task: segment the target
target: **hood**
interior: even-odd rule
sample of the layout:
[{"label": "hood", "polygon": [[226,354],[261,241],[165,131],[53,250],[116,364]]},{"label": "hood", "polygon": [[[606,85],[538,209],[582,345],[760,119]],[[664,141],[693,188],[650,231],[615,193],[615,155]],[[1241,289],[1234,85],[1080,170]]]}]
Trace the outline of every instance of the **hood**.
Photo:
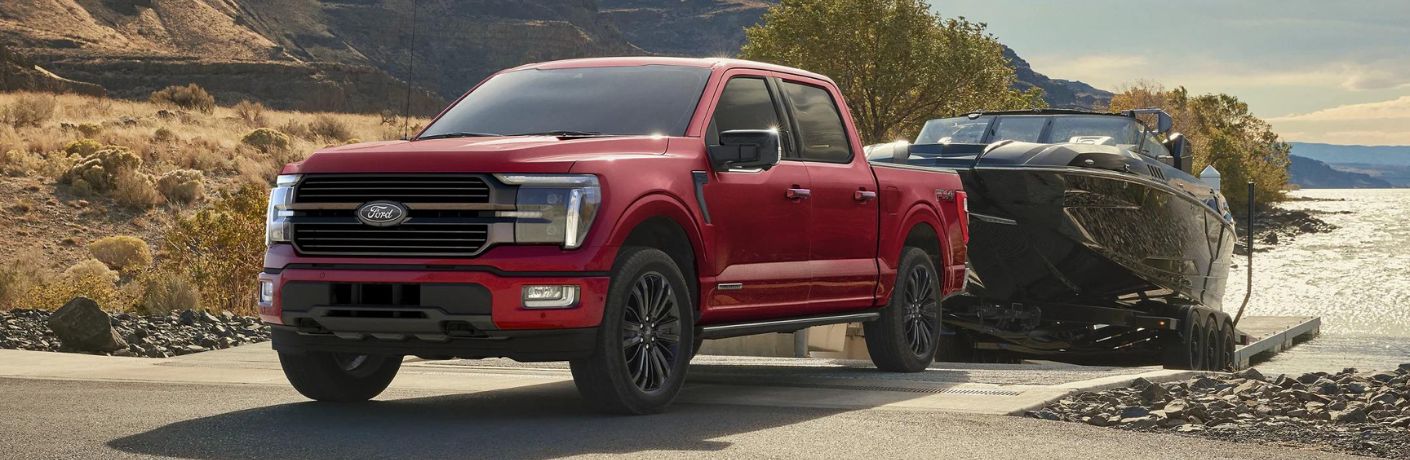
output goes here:
[{"label": "hood", "polygon": [[319,150],[303,161],[286,167],[284,173],[490,173],[517,172],[550,173],[568,173],[575,162],[625,156],[659,155],[666,151],[670,139],[657,136],[603,137],[562,139],[550,136],[439,139],[419,141],[388,141],[356,144]]}]

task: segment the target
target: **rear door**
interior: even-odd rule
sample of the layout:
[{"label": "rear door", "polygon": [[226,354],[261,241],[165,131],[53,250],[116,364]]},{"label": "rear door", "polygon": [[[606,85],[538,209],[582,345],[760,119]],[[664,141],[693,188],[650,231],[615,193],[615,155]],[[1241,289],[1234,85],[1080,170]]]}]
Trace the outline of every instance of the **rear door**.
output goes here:
[{"label": "rear door", "polygon": [[[729,321],[793,315],[806,306],[811,275],[807,261],[809,257],[809,239],[803,236],[811,217],[812,200],[805,197],[811,182],[805,165],[797,159],[790,142],[785,141],[782,162],[767,170],[714,171],[703,191],[716,232],[714,267],[718,274],[715,286],[705,286],[707,306],[715,320]],[[787,134],[782,115],[782,100],[765,73],[742,69],[729,72],[705,135],[707,145],[718,145],[720,132],[741,129],[777,129]]]},{"label": "rear door", "polygon": [[815,310],[833,310],[870,307],[873,303],[878,274],[877,245],[879,212],[877,183],[869,165],[854,144],[841,110],[840,96],[816,82],[783,79],[779,86],[789,109],[788,113],[798,146],[800,158],[806,166],[811,180],[812,210],[807,232],[810,248],[809,257],[813,275],[810,303]]}]

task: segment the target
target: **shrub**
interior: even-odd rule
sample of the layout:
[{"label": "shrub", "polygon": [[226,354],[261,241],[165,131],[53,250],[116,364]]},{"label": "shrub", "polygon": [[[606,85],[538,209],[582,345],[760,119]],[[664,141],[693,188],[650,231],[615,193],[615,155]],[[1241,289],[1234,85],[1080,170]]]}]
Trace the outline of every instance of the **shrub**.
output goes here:
[{"label": "shrub", "polygon": [[193,83],[186,86],[170,86],[152,93],[150,97],[151,102],[161,105],[167,105],[189,110],[194,110],[208,114],[214,111],[216,104],[214,97],[198,85]]},{"label": "shrub", "polygon": [[32,258],[24,257],[16,257],[9,260],[0,261],[0,310],[4,310],[22,306],[27,297],[37,281],[35,275],[36,269],[33,265]]},{"label": "shrub", "polygon": [[26,95],[20,97],[14,102],[0,110],[0,118],[10,125],[16,128],[27,127],[38,127],[52,118],[57,107],[57,100],[54,96]]},{"label": "shrub", "polygon": [[107,146],[83,157],[60,178],[60,182],[69,185],[75,193],[82,195],[91,195],[109,192],[116,188],[116,179],[120,176],[126,176],[130,173],[136,173],[142,162],[140,158],[124,148],[115,146]]},{"label": "shrub", "polygon": [[69,143],[64,147],[63,151],[71,156],[84,157],[90,156],[105,147],[99,142],[92,139],[81,139]]},{"label": "shrub", "polygon": [[191,215],[178,218],[165,234],[163,252],[166,256],[163,263],[183,268],[201,290],[201,304],[206,308],[221,309],[247,315],[255,312],[249,285],[261,269],[265,249],[264,236],[264,223],[268,192],[265,186],[249,184],[232,193],[225,193],[209,207]]},{"label": "shrub", "polygon": [[76,296],[86,296],[111,309],[119,309],[126,305],[116,285],[118,278],[117,273],[107,268],[105,264],[95,259],[87,259],[66,269],[60,277],[36,277],[28,290],[15,305],[21,306],[54,310]]},{"label": "shrub", "polygon": [[325,114],[318,116],[308,124],[308,129],[313,135],[326,140],[333,140],[341,142],[345,142],[353,137],[351,131],[344,122],[330,115]]},{"label": "shrub", "polygon": [[0,174],[11,176],[24,176],[43,167],[43,160],[40,159],[26,152],[18,150],[10,150],[0,153]]},{"label": "shrub", "polygon": [[291,144],[289,136],[279,131],[268,128],[258,128],[246,134],[241,140],[243,144],[248,145],[264,153],[269,154],[281,152],[288,150]]},{"label": "shrub", "polygon": [[98,135],[103,129],[101,125],[93,123],[80,123],[76,129],[84,136],[90,138]]},{"label": "shrub", "polygon": [[147,315],[166,314],[176,310],[195,309],[199,308],[200,302],[200,292],[196,285],[184,275],[172,272],[159,271],[148,274],[142,281],[140,295],[134,306],[137,313]]},{"label": "shrub", "polygon": [[175,133],[169,129],[164,127],[156,129],[153,135],[153,140],[159,142],[169,142],[175,140]]},{"label": "shrub", "polygon": [[63,273],[63,278],[80,279],[90,278],[107,280],[113,283],[117,282],[119,278],[118,273],[110,269],[106,264],[99,260],[94,258],[90,258],[79,262],[67,268]]},{"label": "shrub", "polygon": [[152,264],[153,260],[150,248],[142,239],[133,236],[122,235],[102,238],[89,244],[87,248],[94,259],[103,262],[106,266],[116,270],[127,272],[148,267]]},{"label": "shrub", "polygon": [[204,196],[204,176],[201,171],[185,169],[186,170],[175,170],[162,175],[157,182],[157,189],[168,202],[185,204],[200,201]]},{"label": "shrub", "polygon": [[268,121],[264,113],[267,109],[263,104],[246,100],[242,100],[233,107],[233,109],[239,118],[245,122],[248,126],[255,127],[263,127],[267,125]]},{"label": "shrub", "polygon": [[109,194],[118,204],[137,210],[149,209],[162,203],[163,195],[158,192],[154,180],[150,175],[135,171],[124,171],[117,174],[113,183],[113,189]]}]

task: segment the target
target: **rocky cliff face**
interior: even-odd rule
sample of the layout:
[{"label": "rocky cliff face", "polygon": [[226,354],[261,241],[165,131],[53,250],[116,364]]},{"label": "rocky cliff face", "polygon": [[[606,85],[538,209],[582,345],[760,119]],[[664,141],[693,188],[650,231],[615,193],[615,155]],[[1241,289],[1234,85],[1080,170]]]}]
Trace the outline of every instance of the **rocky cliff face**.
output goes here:
[{"label": "rocky cliff face", "polygon": [[1021,58],[1012,49],[1004,46],[1004,54],[1014,68],[1017,80],[1016,87],[1024,90],[1035,87],[1042,89],[1044,93],[1044,98],[1050,107],[1070,109],[1105,110],[1109,105],[1114,93],[1096,88],[1083,82],[1050,78],[1033,70],[1028,62]]},{"label": "rocky cliff face", "polygon": [[[743,28],[757,24],[775,0],[101,0],[0,0],[0,43],[63,78],[97,84],[118,97],[143,98],[152,91],[171,84],[199,83],[227,104],[243,99],[259,100],[278,108],[359,111],[400,110],[405,98],[408,77],[419,90],[412,92],[415,113],[432,113],[494,71],[526,63],[578,57],[653,54],[689,56],[729,56],[737,53],[744,40]],[[1042,87],[1053,107],[1103,108],[1111,94],[1078,82],[1048,79],[1009,51],[1022,87]],[[49,83],[24,84],[42,90]]]}]

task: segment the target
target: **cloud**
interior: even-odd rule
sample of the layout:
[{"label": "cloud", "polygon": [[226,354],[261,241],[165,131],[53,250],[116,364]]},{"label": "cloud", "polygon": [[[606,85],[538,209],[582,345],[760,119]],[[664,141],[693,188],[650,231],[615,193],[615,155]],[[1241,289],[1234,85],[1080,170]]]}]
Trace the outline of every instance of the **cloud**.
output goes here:
[{"label": "cloud", "polygon": [[1284,140],[1341,144],[1372,145],[1410,145],[1410,96],[1403,96],[1396,99],[1377,102],[1345,105],[1306,113],[1276,117],[1267,119]]},{"label": "cloud", "polygon": [[1341,85],[1345,89],[1356,91],[1381,90],[1410,86],[1410,61],[1400,60],[1381,60],[1370,64],[1358,64],[1345,66],[1346,76]]}]

